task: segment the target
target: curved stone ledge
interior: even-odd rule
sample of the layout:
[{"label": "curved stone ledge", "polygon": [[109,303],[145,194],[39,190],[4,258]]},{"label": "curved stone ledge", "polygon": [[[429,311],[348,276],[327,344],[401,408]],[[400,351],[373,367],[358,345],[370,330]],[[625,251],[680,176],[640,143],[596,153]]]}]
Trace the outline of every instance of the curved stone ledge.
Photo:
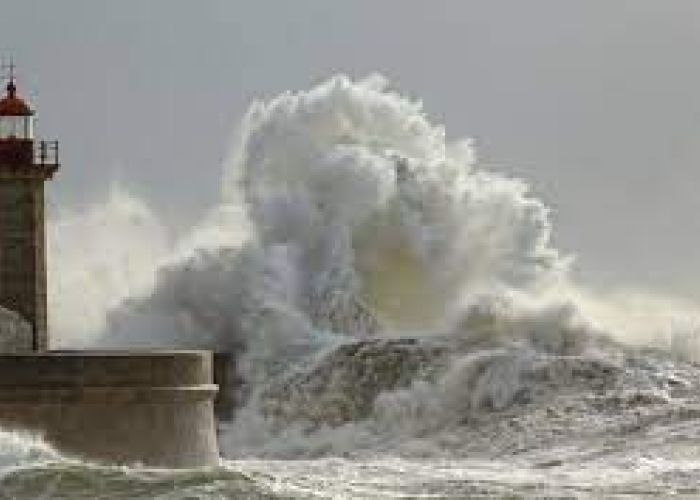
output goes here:
[{"label": "curved stone ledge", "polygon": [[48,403],[64,404],[87,403],[137,404],[142,403],[165,403],[212,400],[218,392],[217,386],[213,384],[204,384],[199,386],[179,387],[57,387],[50,388],[34,387],[0,388],[0,404],[33,402],[37,404]]},{"label": "curved stone ledge", "polygon": [[210,353],[201,351],[164,351],[142,352],[110,351],[53,351],[48,353],[33,353],[9,354],[0,356],[0,390],[5,387],[55,387],[76,386],[80,387],[121,386],[135,387],[140,386],[185,386],[212,383],[212,357]]}]

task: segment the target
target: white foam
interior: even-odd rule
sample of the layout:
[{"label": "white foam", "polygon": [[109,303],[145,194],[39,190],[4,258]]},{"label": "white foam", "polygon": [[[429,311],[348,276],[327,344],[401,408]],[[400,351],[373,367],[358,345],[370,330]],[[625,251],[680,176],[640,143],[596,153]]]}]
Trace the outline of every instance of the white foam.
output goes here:
[{"label": "white foam", "polygon": [[526,182],[479,169],[469,139],[448,143],[443,127],[431,124],[420,104],[403,98],[377,76],[358,81],[339,75],[306,91],[284,93],[270,101],[254,103],[241,123],[224,176],[222,200],[215,203],[208,216],[193,232],[170,245],[156,217],[141,203],[116,190],[107,201],[80,214],[59,215],[51,227],[51,308],[59,345],[198,347],[243,351],[237,364],[253,395],[227,440],[235,450],[245,440],[267,446],[277,437],[299,450],[310,444],[303,426],[293,422],[267,425],[255,406],[255,395],[277,375],[310,355],[346,339],[374,335],[446,335],[455,346],[455,355],[441,379],[380,395],[371,421],[316,432],[316,447],[380,446],[381,436],[372,433],[390,421],[412,422],[406,430],[391,428],[392,438],[417,435],[436,426],[457,426],[463,414],[485,408],[502,409],[511,404],[542,357],[605,357],[614,364],[619,351],[600,346],[597,339],[609,330],[624,331],[617,336],[633,343],[636,337],[620,326],[620,303],[583,290],[568,278],[569,260],[550,244],[551,226],[547,207],[529,193]]}]

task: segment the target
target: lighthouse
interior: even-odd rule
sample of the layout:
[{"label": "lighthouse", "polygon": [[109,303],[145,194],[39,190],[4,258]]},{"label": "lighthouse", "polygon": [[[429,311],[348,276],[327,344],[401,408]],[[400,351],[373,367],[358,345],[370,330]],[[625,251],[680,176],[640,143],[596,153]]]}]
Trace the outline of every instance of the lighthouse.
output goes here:
[{"label": "lighthouse", "polygon": [[218,448],[213,404],[218,388],[213,382],[213,355],[204,351],[137,351],[131,350],[109,351],[68,350],[52,351],[47,332],[47,293],[44,201],[45,182],[53,177],[59,167],[57,141],[34,140],[33,109],[19,94],[11,65],[0,106],[0,328],[3,318],[12,317],[10,328],[0,329],[0,428],[25,430],[42,435],[51,445],[72,455],[102,462],[177,467],[195,467],[218,464]]},{"label": "lighthouse", "polygon": [[16,346],[12,346],[13,351],[46,351],[49,347],[47,324],[47,291],[45,229],[45,206],[44,183],[55,175],[59,167],[57,141],[34,140],[34,111],[18,92],[12,63],[3,96],[0,100],[0,307],[16,312],[31,326],[31,338],[18,338]]}]

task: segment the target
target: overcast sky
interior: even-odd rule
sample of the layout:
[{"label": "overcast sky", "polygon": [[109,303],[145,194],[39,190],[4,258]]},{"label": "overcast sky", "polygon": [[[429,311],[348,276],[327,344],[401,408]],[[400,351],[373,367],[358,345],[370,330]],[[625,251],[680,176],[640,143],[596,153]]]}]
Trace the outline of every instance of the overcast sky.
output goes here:
[{"label": "overcast sky", "polygon": [[688,295],[700,300],[700,1],[577,1],[382,1],[378,0],[314,1],[64,1],[0,0],[0,53],[13,54],[19,67],[20,85],[39,111],[39,135],[61,140],[63,170],[51,186],[52,205],[76,206],[101,196],[114,178],[148,201],[173,224],[190,224],[217,198],[221,168],[234,127],[253,97],[269,97],[288,89],[302,89],[339,71],[358,77],[381,71],[404,93],[422,100],[433,122],[445,123],[449,137],[475,136],[484,164],[525,177],[553,209],[556,245],[578,255],[578,272],[599,285],[634,285]]}]

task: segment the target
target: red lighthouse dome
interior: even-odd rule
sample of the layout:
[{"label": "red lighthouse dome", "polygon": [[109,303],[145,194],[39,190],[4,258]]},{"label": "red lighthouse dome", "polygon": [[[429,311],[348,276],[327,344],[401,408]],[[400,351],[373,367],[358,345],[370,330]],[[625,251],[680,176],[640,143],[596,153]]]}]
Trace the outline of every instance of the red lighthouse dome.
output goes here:
[{"label": "red lighthouse dome", "polygon": [[29,106],[24,100],[17,96],[16,87],[14,80],[10,80],[6,87],[6,94],[0,101],[0,116],[4,117],[11,116],[29,116],[33,115],[33,112]]},{"label": "red lighthouse dome", "polygon": [[17,95],[17,90],[14,78],[10,78],[6,86],[6,92],[0,101],[0,141],[7,140],[18,140],[31,141],[33,138],[33,111],[27,103]]}]

